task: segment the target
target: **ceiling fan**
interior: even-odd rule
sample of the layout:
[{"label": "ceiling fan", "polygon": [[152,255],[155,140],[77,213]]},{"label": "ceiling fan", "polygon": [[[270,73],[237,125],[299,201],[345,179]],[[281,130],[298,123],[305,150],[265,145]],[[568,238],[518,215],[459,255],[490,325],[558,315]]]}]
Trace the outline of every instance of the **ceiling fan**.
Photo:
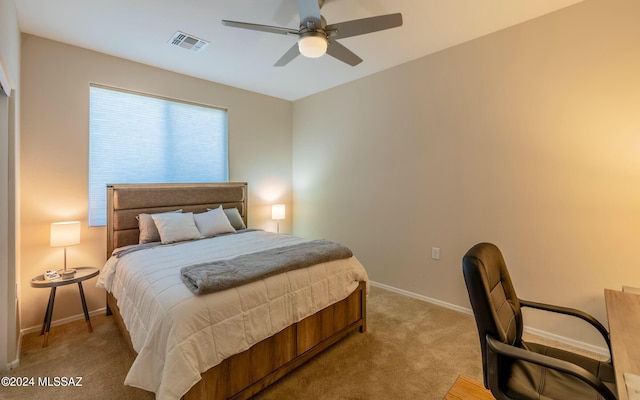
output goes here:
[{"label": "ceiling fan", "polygon": [[287,64],[300,54],[306,57],[315,58],[322,56],[326,53],[335,58],[352,66],[359,64],[363,60],[336,40],[402,26],[402,15],[398,13],[366,18],[327,25],[326,20],[319,12],[325,0],[297,0],[297,5],[300,18],[300,25],[299,30],[288,28],[234,21],[222,20],[223,25],[233,27],[286,35],[298,36],[298,40],[274,65],[279,67]]}]

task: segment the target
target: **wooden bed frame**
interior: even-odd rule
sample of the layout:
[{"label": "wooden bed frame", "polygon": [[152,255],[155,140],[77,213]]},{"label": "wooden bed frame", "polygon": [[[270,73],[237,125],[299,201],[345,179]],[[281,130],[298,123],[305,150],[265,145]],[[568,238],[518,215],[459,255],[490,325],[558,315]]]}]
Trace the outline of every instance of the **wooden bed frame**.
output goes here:
[{"label": "wooden bed frame", "polygon": [[[326,308],[288,327],[276,334],[254,345],[250,349],[230,357],[202,374],[202,379],[183,396],[184,400],[205,399],[248,399],[356,329],[366,332],[366,282],[360,282],[358,288],[345,299]],[[204,212],[208,208],[215,208],[221,205],[225,208],[236,207],[247,225],[247,183],[206,183],[202,184],[121,184],[107,185],[107,259],[115,247],[138,243],[139,234],[136,216],[141,213],[154,213],[181,209],[185,212]],[[112,315],[131,350],[135,352],[117,305],[117,300],[107,292],[107,315]]]}]

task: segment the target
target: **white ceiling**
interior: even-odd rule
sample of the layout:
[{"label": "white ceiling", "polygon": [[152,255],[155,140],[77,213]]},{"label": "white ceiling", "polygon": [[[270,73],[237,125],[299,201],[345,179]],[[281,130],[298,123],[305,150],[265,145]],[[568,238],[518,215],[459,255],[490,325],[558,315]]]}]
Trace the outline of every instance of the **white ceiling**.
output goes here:
[{"label": "white ceiling", "polygon": [[[20,29],[24,32],[200,78],[289,100],[295,100],[505,28],[582,1],[576,0],[327,0],[321,11],[329,24],[379,15],[402,12],[404,23],[402,27],[345,39],[339,41],[364,60],[360,65],[352,67],[326,55],[318,59],[307,59],[300,56],[284,67],[272,66],[294,43],[297,38],[223,26],[220,21],[225,19],[298,29],[296,0],[15,0]],[[177,29],[211,42],[206,48],[198,53],[168,45]]]}]

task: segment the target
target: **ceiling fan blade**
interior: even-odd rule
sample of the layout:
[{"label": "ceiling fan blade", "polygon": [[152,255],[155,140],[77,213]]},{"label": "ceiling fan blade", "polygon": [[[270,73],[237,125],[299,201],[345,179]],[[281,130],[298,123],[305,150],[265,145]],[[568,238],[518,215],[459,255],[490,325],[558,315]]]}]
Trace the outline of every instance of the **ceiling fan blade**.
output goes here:
[{"label": "ceiling fan blade", "polygon": [[397,13],[395,14],[391,14],[355,20],[329,25],[326,28],[327,31],[337,30],[336,34],[331,34],[333,38],[340,39],[364,34],[402,26],[402,13]]},{"label": "ceiling fan blade", "polygon": [[233,27],[252,30],[272,33],[288,35],[290,34],[297,35],[299,34],[299,31],[294,29],[279,27],[257,24],[225,20],[221,20],[223,25]]},{"label": "ceiling fan blade", "polygon": [[297,41],[278,61],[273,65],[279,67],[284,66],[294,59],[300,54],[299,49]]},{"label": "ceiling fan blade", "polygon": [[300,25],[305,25],[306,27],[306,22],[313,21],[319,29],[321,26],[321,22],[320,5],[318,0],[297,0],[298,11],[300,16]]},{"label": "ceiling fan blade", "polygon": [[363,60],[354,53],[338,42],[334,40],[330,42],[327,49],[327,53],[335,58],[352,66],[359,65]]}]

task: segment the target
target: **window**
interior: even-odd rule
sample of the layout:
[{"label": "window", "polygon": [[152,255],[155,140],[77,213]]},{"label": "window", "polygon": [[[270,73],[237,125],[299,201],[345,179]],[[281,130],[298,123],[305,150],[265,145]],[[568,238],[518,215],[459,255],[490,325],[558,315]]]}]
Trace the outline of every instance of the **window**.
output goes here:
[{"label": "window", "polygon": [[95,85],[90,85],[89,197],[89,226],[104,226],[106,222],[106,184],[118,183],[228,182],[228,159],[227,114],[225,110],[197,104],[144,95]]}]

